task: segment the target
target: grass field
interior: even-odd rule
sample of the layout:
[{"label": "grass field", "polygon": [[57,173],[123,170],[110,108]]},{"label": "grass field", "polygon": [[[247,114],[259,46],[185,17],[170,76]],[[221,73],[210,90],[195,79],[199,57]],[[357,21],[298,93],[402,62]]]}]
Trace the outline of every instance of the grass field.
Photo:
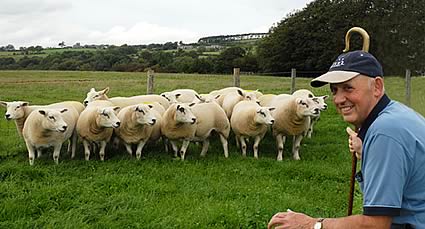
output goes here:
[{"label": "grass field", "polygon": [[[291,160],[289,140],[286,145],[284,162],[277,162],[275,144],[270,134],[260,143],[259,160],[254,160],[251,149],[247,158],[242,158],[231,137],[229,147],[230,158],[225,159],[218,139],[213,139],[206,157],[200,158],[200,146],[190,144],[185,162],[174,159],[171,154],[164,152],[161,144],[147,144],[140,162],[126,154],[124,148],[118,151],[107,148],[105,161],[101,162],[98,155],[92,157],[90,161],[84,161],[82,146],[78,148],[76,159],[72,160],[66,152],[62,152],[59,165],[54,164],[51,151],[36,159],[34,167],[29,166],[27,152],[23,141],[17,134],[14,123],[0,118],[0,228],[202,228],[265,228],[273,213],[289,209],[305,212],[315,217],[337,217],[346,215],[351,161],[348,151],[347,138],[344,130],[347,126],[337,114],[332,103],[328,101],[329,109],[323,113],[315,128],[312,139],[303,139],[300,152],[301,161]],[[110,96],[127,96],[146,93],[146,73],[86,72],[24,71],[0,71],[0,100],[6,101],[19,100],[29,101],[33,104],[44,104],[66,100],[82,101],[90,88],[102,89],[110,86]],[[192,88],[201,93],[232,85],[232,76],[203,75],[158,74],[155,78],[155,92],[159,93],[178,88]],[[258,89],[265,93],[289,93],[290,78],[241,76],[241,87],[248,89]],[[412,108],[425,115],[425,94],[422,90],[425,86],[425,78],[412,78]],[[386,89],[390,98],[404,102],[404,82],[402,78],[388,76],[386,80]],[[299,78],[296,87],[310,89],[317,95],[330,94],[327,87],[313,89],[308,86],[309,79]],[[361,193],[356,189],[354,212],[361,213]],[[0,107],[2,117],[6,109]]]}]

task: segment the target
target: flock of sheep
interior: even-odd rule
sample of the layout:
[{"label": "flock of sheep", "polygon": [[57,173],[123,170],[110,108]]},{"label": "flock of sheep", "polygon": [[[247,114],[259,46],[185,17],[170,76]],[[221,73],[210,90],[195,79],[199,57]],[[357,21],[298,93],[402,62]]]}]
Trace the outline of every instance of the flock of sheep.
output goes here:
[{"label": "flock of sheep", "polygon": [[[270,94],[264,95],[258,91],[249,91],[236,87],[228,87],[205,94],[199,94],[191,89],[180,89],[156,95],[142,95],[130,97],[116,97],[108,98],[109,87],[97,92],[93,87],[89,92],[83,103],[75,101],[68,101],[45,105],[31,105],[27,102],[18,101],[8,102],[0,101],[0,105],[6,107],[5,119],[14,120],[19,134],[24,138],[29,155],[29,164],[34,165],[35,156],[40,157],[42,153],[42,148],[54,147],[53,158],[57,164],[62,144],[68,140],[68,151],[74,159],[77,142],[83,142],[85,159],[89,160],[91,152],[99,148],[100,159],[104,161],[106,145],[110,142],[116,146],[122,142],[129,154],[133,155],[133,146],[136,145],[136,157],[140,159],[144,145],[148,142],[163,140],[166,152],[170,143],[176,157],[180,156],[184,161],[186,151],[190,142],[202,142],[201,156],[205,156],[208,150],[211,133],[216,131],[222,144],[224,156],[228,158],[228,140],[231,129],[234,133],[237,145],[241,150],[244,157],[248,148],[246,143],[250,138],[254,139],[253,147],[254,157],[258,159],[258,145],[270,128],[277,144],[277,160],[283,160],[283,147],[287,136],[294,136],[292,152],[295,160],[300,160],[299,152],[300,142],[304,136],[311,137],[314,122],[318,120],[321,111],[327,108],[325,101],[328,96],[316,96],[311,92],[305,89],[298,90],[291,95],[287,94],[274,95]],[[179,150],[178,142],[182,142]]]}]

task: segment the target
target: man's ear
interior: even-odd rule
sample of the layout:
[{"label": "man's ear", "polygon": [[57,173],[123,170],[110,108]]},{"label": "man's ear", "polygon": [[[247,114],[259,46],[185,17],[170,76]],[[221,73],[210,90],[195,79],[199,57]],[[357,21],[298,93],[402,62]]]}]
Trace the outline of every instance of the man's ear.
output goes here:
[{"label": "man's ear", "polygon": [[384,80],[383,78],[378,76],[378,77],[375,78],[374,91],[374,95],[378,97],[384,94]]}]

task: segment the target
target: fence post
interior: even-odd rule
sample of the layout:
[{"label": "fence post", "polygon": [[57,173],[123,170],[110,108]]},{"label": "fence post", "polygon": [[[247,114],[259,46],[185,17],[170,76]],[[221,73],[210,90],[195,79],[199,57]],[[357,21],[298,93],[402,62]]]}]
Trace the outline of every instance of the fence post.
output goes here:
[{"label": "fence post", "polygon": [[147,94],[153,94],[154,92],[154,70],[151,70],[151,69],[147,71]]},{"label": "fence post", "polygon": [[411,102],[411,73],[410,69],[406,69],[405,78],[405,89],[406,89],[405,93],[405,97],[406,105],[409,106],[410,106]]},{"label": "fence post", "polygon": [[234,68],[233,70],[233,74],[234,86],[236,87],[240,87],[240,68]]},{"label": "fence post", "polygon": [[295,91],[295,87],[296,75],[296,70],[297,69],[293,68],[291,70],[291,94]]}]

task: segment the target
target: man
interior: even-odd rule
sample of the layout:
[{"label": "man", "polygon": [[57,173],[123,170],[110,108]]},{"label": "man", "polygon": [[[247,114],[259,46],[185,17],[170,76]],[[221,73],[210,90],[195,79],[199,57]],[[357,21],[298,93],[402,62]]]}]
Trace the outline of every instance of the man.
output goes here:
[{"label": "man", "polygon": [[[340,55],[330,68],[329,72],[311,81],[312,87],[319,87],[329,83],[333,96],[333,101],[338,111],[346,122],[353,124],[358,132],[358,140],[355,133],[350,133],[350,151],[359,151],[356,156],[361,157],[361,170],[356,177],[364,196],[363,205],[363,214],[337,218],[313,218],[304,214],[290,211],[278,213],[270,220],[268,227],[285,228],[327,229],[340,228],[425,228],[425,119],[411,109],[395,101],[390,100],[385,93],[382,67],[373,55],[362,51],[353,51]],[[363,143],[362,147],[357,146],[358,142]]]}]

